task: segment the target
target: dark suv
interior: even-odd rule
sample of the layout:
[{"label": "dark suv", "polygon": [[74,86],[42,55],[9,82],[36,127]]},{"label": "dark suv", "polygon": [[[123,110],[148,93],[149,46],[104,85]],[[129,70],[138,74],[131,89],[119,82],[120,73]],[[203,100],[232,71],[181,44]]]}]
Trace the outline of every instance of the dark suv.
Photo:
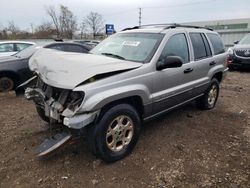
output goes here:
[{"label": "dark suv", "polygon": [[229,48],[228,51],[229,55],[228,56],[228,61],[227,59],[229,69],[244,68],[250,68],[250,34],[247,35],[239,41],[235,42],[236,45],[232,48]]}]

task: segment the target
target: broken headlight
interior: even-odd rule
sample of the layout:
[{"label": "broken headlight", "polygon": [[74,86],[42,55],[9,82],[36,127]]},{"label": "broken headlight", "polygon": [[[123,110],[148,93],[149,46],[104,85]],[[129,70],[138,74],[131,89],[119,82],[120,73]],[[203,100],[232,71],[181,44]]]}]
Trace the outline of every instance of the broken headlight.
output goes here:
[{"label": "broken headlight", "polygon": [[70,92],[70,93],[67,100],[68,102],[67,108],[68,108],[73,111],[75,111],[81,104],[84,98],[84,94],[85,96],[84,92],[80,91],[74,91]]}]

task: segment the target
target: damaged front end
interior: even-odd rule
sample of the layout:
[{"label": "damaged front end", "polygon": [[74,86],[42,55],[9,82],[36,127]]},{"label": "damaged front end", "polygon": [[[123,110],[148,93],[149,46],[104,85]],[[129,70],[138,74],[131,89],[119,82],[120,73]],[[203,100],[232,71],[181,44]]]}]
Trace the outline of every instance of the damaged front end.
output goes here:
[{"label": "damaged front end", "polygon": [[[28,100],[33,100],[37,108],[42,110],[38,113],[43,119],[47,119],[51,129],[55,125],[63,125],[61,131],[52,136],[52,131],[51,133],[51,137],[45,140],[36,150],[39,157],[42,157],[47,155],[64,145],[68,142],[73,138],[77,138],[81,133],[83,128],[89,124],[93,122],[98,114],[98,112],[87,113],[83,114],[76,114],[79,108],[84,99],[84,92],[80,91],[75,91],[67,89],[63,89],[50,86],[44,83],[39,77],[35,86],[26,88],[25,93],[25,98]],[[75,129],[80,131],[74,131]],[[39,114],[42,112],[43,114]]]},{"label": "damaged front end", "polygon": [[82,114],[77,114],[77,111],[84,99],[84,92],[80,91],[75,91],[67,89],[63,89],[50,86],[45,83],[39,78],[35,87],[28,87],[25,91],[25,98],[28,100],[32,100],[35,102],[36,106],[44,110],[44,115],[54,122],[57,123],[61,123],[69,128],[80,129],[84,127],[94,121],[95,117],[98,113],[94,112]]}]

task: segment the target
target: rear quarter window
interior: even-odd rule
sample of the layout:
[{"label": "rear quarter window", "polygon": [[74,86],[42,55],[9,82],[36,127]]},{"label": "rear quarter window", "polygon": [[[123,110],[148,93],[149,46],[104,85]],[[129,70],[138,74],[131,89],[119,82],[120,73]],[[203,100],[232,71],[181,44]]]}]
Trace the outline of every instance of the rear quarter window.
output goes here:
[{"label": "rear quarter window", "polygon": [[215,55],[220,54],[225,52],[225,49],[224,44],[223,44],[221,39],[219,35],[211,33],[207,33],[207,35],[211,43],[214,50]]}]

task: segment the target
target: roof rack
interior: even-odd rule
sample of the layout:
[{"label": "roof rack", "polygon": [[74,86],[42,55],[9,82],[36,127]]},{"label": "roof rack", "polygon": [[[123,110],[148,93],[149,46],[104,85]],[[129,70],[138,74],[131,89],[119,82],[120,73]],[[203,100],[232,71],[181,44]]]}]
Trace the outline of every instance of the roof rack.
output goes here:
[{"label": "roof rack", "polygon": [[208,27],[197,26],[191,25],[185,25],[179,24],[173,23],[175,24],[172,24],[164,28],[165,29],[177,28],[178,27],[189,28],[202,29],[206,29],[212,31],[213,31],[213,29]]},{"label": "roof rack", "polygon": [[199,26],[187,25],[180,24],[174,23],[168,23],[166,24],[151,24],[139,26],[135,26],[130,28],[126,28],[121,31],[123,31],[136,29],[140,29],[146,27],[163,27],[163,30],[175,28],[179,27],[186,28],[191,28],[202,29],[206,29],[212,31],[213,31],[213,29],[206,27]]}]

